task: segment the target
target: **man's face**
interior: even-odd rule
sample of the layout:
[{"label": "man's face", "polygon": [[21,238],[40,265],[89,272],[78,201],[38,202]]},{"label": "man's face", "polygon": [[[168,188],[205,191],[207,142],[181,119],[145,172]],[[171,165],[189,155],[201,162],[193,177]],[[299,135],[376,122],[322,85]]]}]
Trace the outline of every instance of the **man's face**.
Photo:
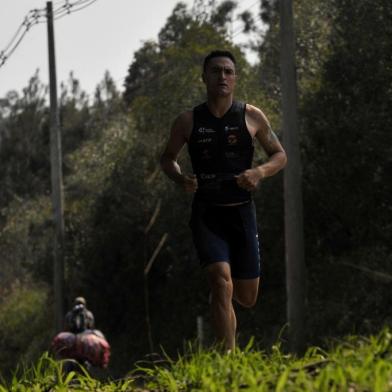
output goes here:
[{"label": "man's face", "polygon": [[218,96],[227,96],[232,94],[234,90],[236,78],[235,66],[231,59],[227,57],[215,57],[210,60],[207,64],[206,68],[203,74],[203,81],[205,82],[207,89],[207,93]]}]

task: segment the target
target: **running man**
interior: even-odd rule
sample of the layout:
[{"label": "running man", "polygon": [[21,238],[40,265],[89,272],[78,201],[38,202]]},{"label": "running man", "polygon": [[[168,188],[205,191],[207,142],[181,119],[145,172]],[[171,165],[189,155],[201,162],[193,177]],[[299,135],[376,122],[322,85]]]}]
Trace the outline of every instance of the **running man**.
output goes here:
[{"label": "running man", "polygon": [[[202,78],[206,86],[207,101],[191,110],[180,114],[174,122],[166,148],[161,158],[161,166],[166,175],[186,191],[194,193],[190,225],[194,242],[201,264],[206,270],[211,293],[211,306],[212,318],[217,339],[229,350],[235,348],[236,318],[232,301],[234,300],[244,307],[253,307],[257,299],[260,275],[260,259],[255,208],[251,194],[262,180],[279,172],[286,165],[286,154],[263,112],[255,106],[233,100],[236,81],[236,60],[231,52],[218,50],[212,52],[204,59]],[[183,174],[177,160],[180,151],[187,142],[194,174]],[[266,163],[252,168],[252,163],[255,138],[270,158]]]}]

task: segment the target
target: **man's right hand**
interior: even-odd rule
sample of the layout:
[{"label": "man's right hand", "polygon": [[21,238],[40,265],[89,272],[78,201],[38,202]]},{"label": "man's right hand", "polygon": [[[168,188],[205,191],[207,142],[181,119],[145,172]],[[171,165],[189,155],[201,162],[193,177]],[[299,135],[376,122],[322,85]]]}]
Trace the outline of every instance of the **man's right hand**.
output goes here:
[{"label": "man's right hand", "polygon": [[195,175],[182,175],[183,179],[180,184],[187,193],[195,193],[198,187],[197,179]]}]

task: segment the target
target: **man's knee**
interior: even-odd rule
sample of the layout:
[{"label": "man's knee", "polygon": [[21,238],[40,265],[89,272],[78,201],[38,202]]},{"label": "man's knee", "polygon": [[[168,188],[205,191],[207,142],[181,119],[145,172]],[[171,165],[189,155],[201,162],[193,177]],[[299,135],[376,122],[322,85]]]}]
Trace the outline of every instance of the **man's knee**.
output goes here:
[{"label": "man's knee", "polygon": [[250,295],[241,295],[240,297],[236,296],[235,297],[236,302],[237,302],[242,306],[247,308],[251,308],[256,304],[257,300],[257,292],[256,294]]},{"label": "man's knee", "polygon": [[232,298],[233,292],[233,283],[230,274],[230,272],[223,269],[211,269],[209,272],[208,279],[211,291],[213,296],[221,298]]},{"label": "man's knee", "polygon": [[213,294],[214,295],[224,296],[225,298],[230,297],[230,300],[231,299],[233,292],[233,285],[231,280],[229,277],[222,275],[217,275],[219,276],[214,276],[210,278],[210,287]]},{"label": "man's knee", "polygon": [[255,285],[252,287],[246,287],[235,285],[234,288],[234,292],[233,296],[236,301],[237,302],[242,306],[248,308],[254,307],[257,301],[259,291],[258,286],[259,285]]}]

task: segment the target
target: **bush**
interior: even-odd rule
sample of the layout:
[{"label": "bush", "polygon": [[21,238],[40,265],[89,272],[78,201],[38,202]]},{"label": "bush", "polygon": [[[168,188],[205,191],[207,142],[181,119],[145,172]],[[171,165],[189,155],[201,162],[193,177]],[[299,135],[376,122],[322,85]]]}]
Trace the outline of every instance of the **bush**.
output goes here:
[{"label": "bush", "polygon": [[47,307],[48,289],[43,286],[33,286],[29,284],[16,281],[0,303],[0,368],[5,375],[14,369],[18,363],[35,361],[41,356],[43,351],[48,347],[50,341],[51,327],[51,317]]}]

